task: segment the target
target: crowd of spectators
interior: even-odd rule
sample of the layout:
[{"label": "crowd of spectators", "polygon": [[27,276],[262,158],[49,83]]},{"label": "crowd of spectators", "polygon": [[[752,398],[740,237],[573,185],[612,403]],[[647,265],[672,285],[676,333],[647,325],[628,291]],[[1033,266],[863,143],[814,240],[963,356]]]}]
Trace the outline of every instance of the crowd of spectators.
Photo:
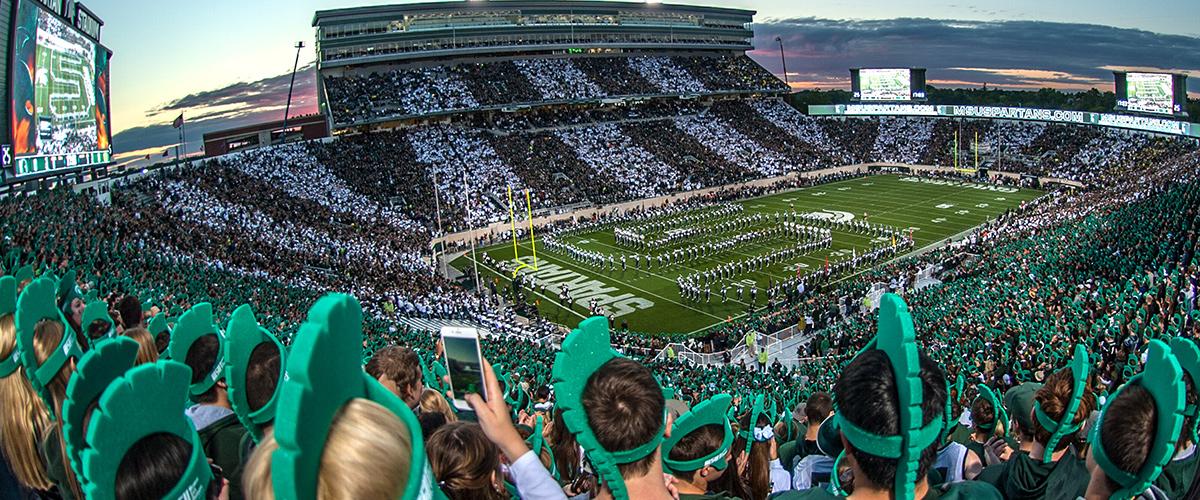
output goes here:
[{"label": "crowd of spectators", "polygon": [[934,121],[926,119],[901,117],[883,117],[878,119],[879,130],[871,152],[871,160],[912,164],[918,164],[929,147]]},{"label": "crowd of spectators", "polygon": [[634,56],[619,57],[527,58],[521,59],[362,69],[343,75],[323,77],[324,86],[335,123],[347,125],[384,119],[468,111],[481,107],[500,107],[562,101],[595,101],[603,98],[666,95],[700,95],[716,93],[785,90],[781,82],[747,56]]},{"label": "crowd of spectators", "polygon": [[[67,188],[0,200],[1,252],[7,272],[36,267],[18,283],[24,289],[16,310],[17,348],[37,350],[35,356],[18,355],[23,370],[0,375],[45,379],[40,366],[52,362],[64,381],[90,366],[82,356],[101,356],[109,327],[131,338],[160,310],[175,321],[169,345],[186,340],[203,301],[215,307],[211,325],[227,325],[235,306],[250,304],[260,325],[292,346],[286,374],[271,382],[268,393],[283,387],[274,433],[289,436],[289,426],[325,415],[333,419],[318,428],[352,428],[370,436],[361,447],[387,440],[377,426],[399,426],[427,447],[432,466],[426,487],[471,497],[502,494],[506,479],[520,498],[564,498],[577,492],[576,476],[552,478],[549,459],[521,444],[519,425],[537,434],[536,413],[571,432],[539,429],[553,451],[577,450],[578,420],[569,420],[572,385],[589,386],[586,362],[573,356],[599,353],[583,342],[608,343],[608,336],[590,329],[559,344],[544,342],[553,330],[544,323],[525,324],[487,296],[471,294],[437,277],[416,255],[426,236],[407,225],[359,224],[357,209],[377,216],[384,211],[331,178],[322,188],[279,186],[304,165],[293,146],[261,159],[248,155],[152,174],[116,190],[111,207]],[[806,298],[723,326],[729,335],[708,337],[709,346],[729,348],[745,333],[811,316],[817,335],[803,350],[816,359],[793,366],[697,365],[642,349],[627,349],[634,359],[601,374],[638,379],[610,396],[619,402],[633,391],[657,394],[630,407],[647,414],[648,429],[660,428],[665,409],[659,385],[690,406],[725,392],[738,399],[730,421],[749,431],[731,454],[730,482],[714,489],[758,497],[805,488],[803,457],[785,455],[781,447],[806,445],[780,411],[832,390],[842,418],[857,418],[854,405],[882,405],[875,411],[894,411],[887,397],[850,398],[861,384],[887,387],[902,375],[924,385],[923,418],[947,426],[936,447],[985,444],[953,434],[954,424],[973,433],[988,417],[978,404],[976,383],[1015,396],[1003,398],[1018,429],[1044,426],[1006,446],[1002,432],[984,435],[995,454],[979,454],[978,463],[1012,469],[997,476],[959,464],[929,488],[971,488],[983,498],[1013,498],[1045,482],[1072,497],[1098,485],[1083,472],[1086,449],[1131,432],[1156,441],[1164,469],[1192,438],[1179,432],[1153,433],[1150,421],[1114,428],[1112,423],[1087,424],[1097,411],[1124,401],[1129,390],[1116,391],[1140,372],[1159,373],[1166,344],[1200,337],[1200,152],[1167,150],[1175,155],[1105,169],[1106,181],[1089,188],[1057,192],[993,220],[962,246],[907,258],[844,282],[814,283]],[[470,397],[469,410],[450,411],[433,334],[395,326],[401,314],[477,319],[498,333],[481,344],[497,368],[485,368],[488,400]],[[100,443],[100,433],[56,433],[48,422],[64,420],[64,396],[49,391],[45,407],[34,385],[27,405],[0,404],[7,423],[35,414],[32,433],[0,435],[9,464],[14,440],[67,439],[67,446],[28,446],[24,473],[59,459],[63,469],[45,468],[20,488],[74,498],[81,496],[76,475],[94,479],[97,467],[79,468],[70,459],[79,439]],[[238,421],[202,388],[190,391],[198,404],[184,412],[187,377],[157,376],[167,390],[152,392],[147,384],[114,384],[105,391],[146,391],[131,415],[176,415],[204,433],[216,410],[241,437],[264,421]],[[205,487],[251,497],[263,493],[265,457],[305,442],[266,433],[250,454],[205,441],[202,451],[218,465]],[[878,316],[858,298],[881,281],[907,302],[901,318],[911,317],[922,376],[900,374],[871,362],[894,348],[868,342],[904,333],[904,320]],[[356,409],[310,411],[298,394],[363,384],[361,362],[372,379],[367,396],[405,403],[421,420],[390,403],[379,406],[387,417],[356,421]],[[1155,384],[1169,384],[1179,397],[1143,400],[1165,414],[1190,414],[1182,402],[1198,390],[1180,361]],[[174,361],[157,361],[152,344],[132,345],[147,355],[151,368],[172,373],[171,362],[193,369],[193,387],[222,359],[203,362],[186,347],[163,350]],[[1069,482],[1039,477],[1035,485],[1012,477],[1013,471],[1042,452],[1073,472]],[[936,263],[948,266],[941,283],[916,290],[912,271]],[[1182,498],[1192,482],[1156,482],[1152,474],[1136,485],[1174,491],[1155,498]],[[612,467],[593,489],[638,482],[636,472]],[[108,327],[79,323],[84,301],[105,306]],[[1048,419],[1020,416],[1033,402],[1015,403],[1022,386],[1035,393]],[[85,463],[124,464],[124,450],[91,450]],[[1060,416],[1071,429],[1060,448],[1042,442]],[[100,399],[91,426],[105,426],[118,397]],[[317,300],[328,289],[358,295],[368,317],[362,326],[351,319],[360,302],[338,294]],[[153,488],[157,497],[189,469],[182,463]],[[457,479],[475,469],[447,464],[468,463],[487,472],[479,484]],[[638,347],[644,337],[617,331],[613,343]],[[1075,352],[1089,373],[1074,376],[1066,366]],[[122,488],[152,488],[123,474],[115,474]],[[323,487],[349,491],[358,486],[322,477]],[[407,471],[379,464],[378,481]],[[871,464],[853,461],[851,475],[871,474]],[[1134,417],[1138,411],[1116,411],[1099,421]],[[494,446],[477,457],[466,446],[468,432],[473,446]],[[430,407],[419,402],[426,386],[435,392]],[[578,452],[559,471],[580,469]],[[710,194],[706,204],[746,192]],[[215,379],[237,384],[232,372],[216,372]],[[112,311],[133,296],[132,313]],[[754,480],[756,468],[770,468],[767,481]],[[808,420],[814,432],[823,426],[823,415]],[[582,453],[595,458],[603,451],[589,444]],[[65,345],[66,359],[47,355]],[[872,488],[871,482],[849,482],[851,488]],[[131,416],[128,427],[151,424]],[[232,340],[211,331],[217,345]],[[75,351],[66,336],[83,338]],[[149,410],[176,403],[175,412]],[[145,444],[140,453],[157,453],[159,448]],[[278,489],[295,477],[272,480]],[[894,309],[898,295],[883,298]],[[107,487],[91,480],[85,488]]]},{"label": "crowd of spectators", "polygon": [[689,190],[699,187],[681,178],[679,172],[656,158],[644,149],[632,143],[617,124],[601,124],[582,128],[556,130],[555,134],[560,140],[572,147],[578,157],[589,164],[602,175],[609,176],[624,185],[631,199],[650,197],[679,190]]}]

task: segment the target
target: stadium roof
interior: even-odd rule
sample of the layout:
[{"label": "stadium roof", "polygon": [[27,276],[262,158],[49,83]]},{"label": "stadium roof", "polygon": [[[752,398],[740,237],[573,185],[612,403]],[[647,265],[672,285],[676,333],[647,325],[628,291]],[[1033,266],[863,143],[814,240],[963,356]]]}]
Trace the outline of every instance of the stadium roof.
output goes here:
[{"label": "stadium roof", "polygon": [[660,4],[644,2],[604,1],[579,0],[565,1],[513,0],[493,0],[489,1],[452,1],[372,6],[322,10],[316,12],[311,25],[317,27],[328,21],[337,22],[359,21],[402,13],[407,14],[435,14],[440,12],[463,11],[487,11],[513,9],[518,9],[536,12],[572,12],[576,13],[608,11],[612,12],[632,9],[665,10],[706,14],[745,16],[753,16],[757,11],[719,7],[678,4]]}]

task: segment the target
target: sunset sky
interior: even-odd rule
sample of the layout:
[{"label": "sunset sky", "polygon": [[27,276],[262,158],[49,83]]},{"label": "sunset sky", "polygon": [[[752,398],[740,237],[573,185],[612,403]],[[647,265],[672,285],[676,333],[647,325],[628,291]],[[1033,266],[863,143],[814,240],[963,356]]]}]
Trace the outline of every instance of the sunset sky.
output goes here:
[{"label": "sunset sky", "polygon": [[[1200,97],[1200,6],[1196,0],[1080,0],[934,1],[737,0],[693,2],[758,10],[754,57],[775,73],[782,74],[776,35],[784,38],[790,80],[799,88],[848,88],[848,67],[889,65],[927,67],[930,84],[1034,89],[1044,87],[1078,90],[1112,88],[1111,70],[1137,67],[1187,72],[1192,97]],[[188,141],[196,150],[202,132],[282,117],[296,41],[306,42],[299,59],[302,68],[314,61],[312,17],[315,10],[377,4],[382,2],[355,0],[213,0],[206,2],[127,0],[84,0],[105,22],[101,41],[112,50],[112,119],[116,152],[161,149],[177,139],[168,124],[182,111],[189,120]],[[312,69],[299,74],[292,112],[301,114],[316,110]]]}]

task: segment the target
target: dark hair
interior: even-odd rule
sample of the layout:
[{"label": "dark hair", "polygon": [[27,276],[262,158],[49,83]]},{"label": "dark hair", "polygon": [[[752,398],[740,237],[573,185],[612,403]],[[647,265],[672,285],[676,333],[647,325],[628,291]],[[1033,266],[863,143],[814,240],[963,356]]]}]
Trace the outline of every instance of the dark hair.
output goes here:
[{"label": "dark hair", "polygon": [[500,493],[492,482],[492,474],[499,471],[499,448],[489,440],[477,423],[458,421],[443,426],[430,436],[427,448],[429,461],[435,477],[437,477],[442,490],[450,500],[506,499],[507,495]]},{"label": "dark hair", "polygon": [[[1183,374],[1183,379],[1185,383],[1185,406],[1189,406],[1194,407],[1200,403],[1200,395],[1198,397],[1195,382],[1186,370]],[[1177,441],[1177,446],[1185,443],[1191,439],[1190,431],[1195,421],[1196,416],[1185,415],[1181,429],[1180,437]]]},{"label": "dark hair", "polygon": [[804,413],[808,420],[809,425],[820,425],[832,411],[833,407],[833,402],[831,397],[826,392],[815,392],[807,398]]},{"label": "dark hair", "polygon": [[94,320],[88,325],[84,325],[88,339],[94,341],[103,337],[107,334],[112,327],[111,324],[101,319]]},{"label": "dark hair", "polygon": [[[582,394],[582,403],[586,413],[589,425],[600,445],[611,451],[629,450],[647,443],[662,429],[665,406],[665,399],[649,369],[637,362],[623,358],[616,358],[609,361],[589,377]],[[644,458],[617,467],[624,478],[645,475],[654,459],[653,453]]]},{"label": "dark hair", "polygon": [[396,384],[397,389],[403,392],[413,385],[421,382],[422,374],[420,360],[416,352],[408,348],[396,346],[388,346],[376,352],[368,362],[365,367],[366,372],[374,378],[379,379],[383,375]]},{"label": "dark hair", "polygon": [[[1062,369],[1050,375],[1035,395],[1035,399],[1045,414],[1055,421],[1060,421],[1063,417],[1072,394],[1074,381],[1073,375],[1070,369]],[[1084,394],[1070,423],[1075,424],[1080,423],[1087,419],[1096,407],[1095,397],[1090,388],[1085,384]],[[1035,441],[1044,445],[1052,438],[1052,432],[1044,428],[1036,418],[1033,418],[1033,434]],[[1074,433],[1061,438],[1051,452],[1055,452],[1065,449],[1073,440]]]},{"label": "dark hair", "polygon": [[[1155,436],[1157,421],[1157,410],[1151,394],[1141,385],[1128,385],[1107,405],[1100,426],[1100,442],[1092,444],[1103,446],[1105,453],[1114,466],[1131,474],[1136,474],[1146,461]],[[1117,491],[1122,487],[1106,475],[1106,481],[1110,491]]]},{"label": "dark hair", "polygon": [[[749,460],[744,476],[739,476],[741,487],[737,496],[744,499],[762,500],[767,498],[771,493],[772,487],[770,476],[769,442],[753,442],[750,447]],[[745,412],[738,421],[740,430],[752,432],[755,427],[769,426],[771,423],[769,417],[764,413],[758,415],[754,422],[750,422],[750,412]],[[745,453],[748,438],[738,435],[731,446],[735,457]]]},{"label": "dark hair", "polygon": [[121,321],[122,326],[126,329],[144,327],[143,320],[144,316],[140,300],[136,296],[130,295],[125,295],[117,304],[117,308]]},{"label": "dark hair", "polygon": [[[865,431],[882,436],[898,435],[899,431],[899,406],[896,382],[890,361],[886,354],[879,350],[868,350],[857,356],[845,369],[835,383],[834,396],[838,409],[842,416]],[[947,393],[944,373],[936,363],[922,352],[919,357],[922,392],[922,426],[943,418]],[[879,487],[890,489],[894,485],[897,469],[897,460],[874,456],[855,448],[850,442],[846,452],[853,454],[866,478]],[[924,479],[936,456],[938,444],[935,440],[919,456],[916,482]]]},{"label": "dark hair", "polygon": [[578,477],[581,460],[578,442],[575,437],[569,430],[563,420],[561,410],[555,408],[553,412],[553,424],[548,441],[553,452],[555,465],[564,481],[573,480]]},{"label": "dark hair", "polygon": [[171,337],[170,338],[170,333],[164,331],[159,333],[155,337],[155,346],[159,354],[163,355],[168,349]]},{"label": "dark hair", "polygon": [[[209,334],[200,337],[191,345],[187,353],[185,362],[192,370],[191,384],[196,384],[210,375],[215,365],[219,362],[217,358],[220,350],[219,342],[215,334]],[[207,391],[195,398],[196,402],[203,404],[211,404],[217,402],[217,388],[215,384],[207,390]]]},{"label": "dark hair", "polygon": [[[680,438],[668,453],[668,458],[674,461],[687,461],[699,459],[712,453],[720,447],[724,438],[724,429],[722,425],[714,424],[709,424],[700,427]],[[693,470],[673,474],[677,477],[690,481],[697,468]]]},{"label": "dark hair", "polygon": [[981,395],[974,400],[971,406],[971,418],[974,424],[974,433],[983,436],[989,435],[995,431],[996,419],[996,410],[992,402],[981,394]]},{"label": "dark hair", "polygon": [[279,350],[273,342],[262,342],[254,348],[249,359],[245,374],[246,398],[250,411],[257,411],[267,404],[274,395],[279,381],[281,358]]},{"label": "dark hair", "polygon": [[550,389],[546,386],[543,385],[538,387],[535,392],[535,399],[544,400],[548,400],[550,396]]},{"label": "dark hair", "polygon": [[[121,459],[116,476],[116,500],[159,500],[169,493],[178,483],[187,469],[192,455],[192,445],[187,441],[175,435],[167,433],[157,433],[145,437],[135,443]],[[206,498],[212,499],[217,497],[220,492],[210,487]]]},{"label": "dark hair", "polygon": [[420,425],[423,436],[430,437],[439,429],[448,423],[445,415],[439,412],[429,411],[422,412],[418,415],[417,419]]}]

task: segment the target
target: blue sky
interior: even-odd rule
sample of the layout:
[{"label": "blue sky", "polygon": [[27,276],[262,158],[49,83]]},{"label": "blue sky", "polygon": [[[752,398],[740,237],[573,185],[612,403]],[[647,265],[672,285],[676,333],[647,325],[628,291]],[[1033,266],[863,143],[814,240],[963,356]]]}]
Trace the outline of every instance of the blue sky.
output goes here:
[{"label": "blue sky", "polygon": [[[759,52],[752,54],[770,69],[779,73],[778,54],[771,54],[773,36],[781,35],[788,41],[789,73],[804,86],[829,88],[843,85],[848,67],[883,58],[898,65],[929,66],[931,83],[969,85],[990,84],[1020,88],[1067,82],[1066,88],[1108,87],[1102,67],[1148,67],[1193,72],[1191,90],[1200,90],[1200,21],[1200,2],[1193,0],[1155,0],[1136,2],[1109,0],[906,1],[892,0],[835,1],[831,0],[738,0],[721,2],[693,2],[758,10]],[[290,72],[295,52],[292,44],[301,40],[309,46],[301,52],[301,67],[313,60],[311,19],[315,10],[375,4],[379,1],[341,0],[212,0],[208,2],[125,0],[84,0],[106,22],[101,39],[115,53],[112,62],[113,130],[139,140],[113,140],[119,152],[156,142],[143,133],[170,121],[182,108],[191,116],[206,115],[214,119],[281,118],[283,104],[275,77]],[[210,97],[210,91],[221,91],[223,106],[172,106],[178,99],[192,94],[194,102]],[[300,93],[301,110],[311,110],[315,100]],[[1104,52],[1114,51],[1113,64],[1104,63]],[[939,65],[951,51],[956,57],[954,63]],[[237,93],[252,95],[248,102],[235,99]],[[1056,60],[1050,62],[1046,44],[1051,44]],[[913,30],[931,28],[927,35]],[[1173,54],[1175,48],[1192,54]],[[1075,61],[1087,55],[1084,66]]]}]

